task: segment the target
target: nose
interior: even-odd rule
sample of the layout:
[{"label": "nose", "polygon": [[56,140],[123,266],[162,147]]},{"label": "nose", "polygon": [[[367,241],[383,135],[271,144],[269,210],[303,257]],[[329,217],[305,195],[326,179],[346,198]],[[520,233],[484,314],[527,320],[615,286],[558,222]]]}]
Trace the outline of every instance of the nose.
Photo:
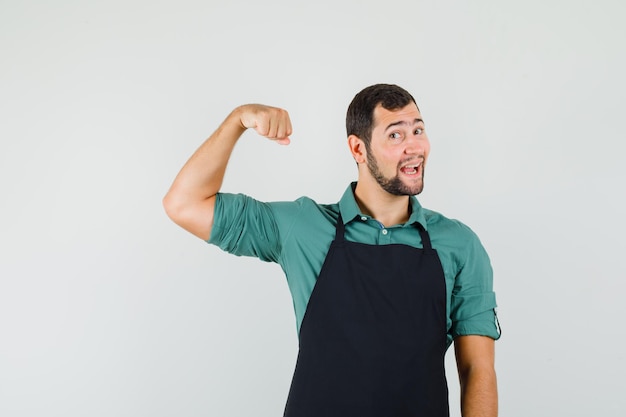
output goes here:
[{"label": "nose", "polygon": [[412,136],[405,142],[406,144],[405,150],[404,152],[408,155],[424,155],[426,151],[427,145],[427,140],[418,137]]}]

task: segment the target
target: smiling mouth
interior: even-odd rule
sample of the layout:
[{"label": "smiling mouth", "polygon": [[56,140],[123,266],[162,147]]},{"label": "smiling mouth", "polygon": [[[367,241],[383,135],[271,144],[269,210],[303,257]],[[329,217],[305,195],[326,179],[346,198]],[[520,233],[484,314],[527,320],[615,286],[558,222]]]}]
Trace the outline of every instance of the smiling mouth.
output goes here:
[{"label": "smiling mouth", "polygon": [[423,161],[418,161],[420,162],[417,162],[405,165],[400,168],[400,171],[405,174],[410,175],[414,175],[418,174],[422,165]]}]

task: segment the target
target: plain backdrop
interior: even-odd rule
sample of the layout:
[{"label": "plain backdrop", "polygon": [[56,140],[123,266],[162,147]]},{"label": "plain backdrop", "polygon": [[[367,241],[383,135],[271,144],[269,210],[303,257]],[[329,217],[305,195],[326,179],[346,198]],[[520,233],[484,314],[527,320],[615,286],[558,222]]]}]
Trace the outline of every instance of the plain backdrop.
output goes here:
[{"label": "plain backdrop", "polygon": [[[290,147],[280,147],[248,131],[235,149],[222,190],[247,193],[261,200],[290,200],[306,194],[322,203],[336,202],[357,173],[345,142],[344,111],[355,93],[374,82],[397,83],[414,94],[425,119],[432,147],[421,204],[467,223],[480,237],[492,259],[503,337],[496,344],[501,416],[626,416],[624,332],[624,186],[626,5],[621,1],[341,1],[250,1],[182,0],[34,1],[0,0],[0,415],[4,417],[64,416],[282,416],[297,351],[296,322],[286,282],[278,265],[228,255],[186,233],[167,219],[160,201],[183,163],[236,105],[255,101],[288,109],[295,127]],[[447,357],[452,416],[458,416],[458,381],[451,348]]]}]

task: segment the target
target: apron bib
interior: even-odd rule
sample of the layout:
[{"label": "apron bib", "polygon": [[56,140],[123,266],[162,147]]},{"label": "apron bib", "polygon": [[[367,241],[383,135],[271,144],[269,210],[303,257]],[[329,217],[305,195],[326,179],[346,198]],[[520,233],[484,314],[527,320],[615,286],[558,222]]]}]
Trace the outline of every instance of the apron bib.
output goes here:
[{"label": "apron bib", "polygon": [[418,223],[423,249],[401,244],[371,245],[347,241],[344,237],[345,226],[339,214],[335,239],[331,245],[309,301],[301,327],[299,353],[284,416],[291,417],[449,417],[447,387],[444,365],[446,347],[446,285],[442,266],[436,251],[432,249],[428,232]]}]

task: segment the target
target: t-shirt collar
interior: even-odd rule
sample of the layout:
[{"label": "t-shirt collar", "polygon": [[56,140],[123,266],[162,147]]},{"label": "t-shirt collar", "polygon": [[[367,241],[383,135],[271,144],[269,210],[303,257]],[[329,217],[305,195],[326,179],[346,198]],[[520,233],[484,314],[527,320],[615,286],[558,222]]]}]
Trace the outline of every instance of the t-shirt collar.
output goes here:
[{"label": "t-shirt collar", "polygon": [[[339,207],[344,225],[358,218],[360,218],[365,215],[361,213],[354,196],[354,190],[356,186],[356,182],[352,182],[345,191],[339,203]],[[426,230],[427,228],[424,210],[415,196],[410,196],[411,214],[406,224],[408,225],[412,225],[419,222]]]}]

